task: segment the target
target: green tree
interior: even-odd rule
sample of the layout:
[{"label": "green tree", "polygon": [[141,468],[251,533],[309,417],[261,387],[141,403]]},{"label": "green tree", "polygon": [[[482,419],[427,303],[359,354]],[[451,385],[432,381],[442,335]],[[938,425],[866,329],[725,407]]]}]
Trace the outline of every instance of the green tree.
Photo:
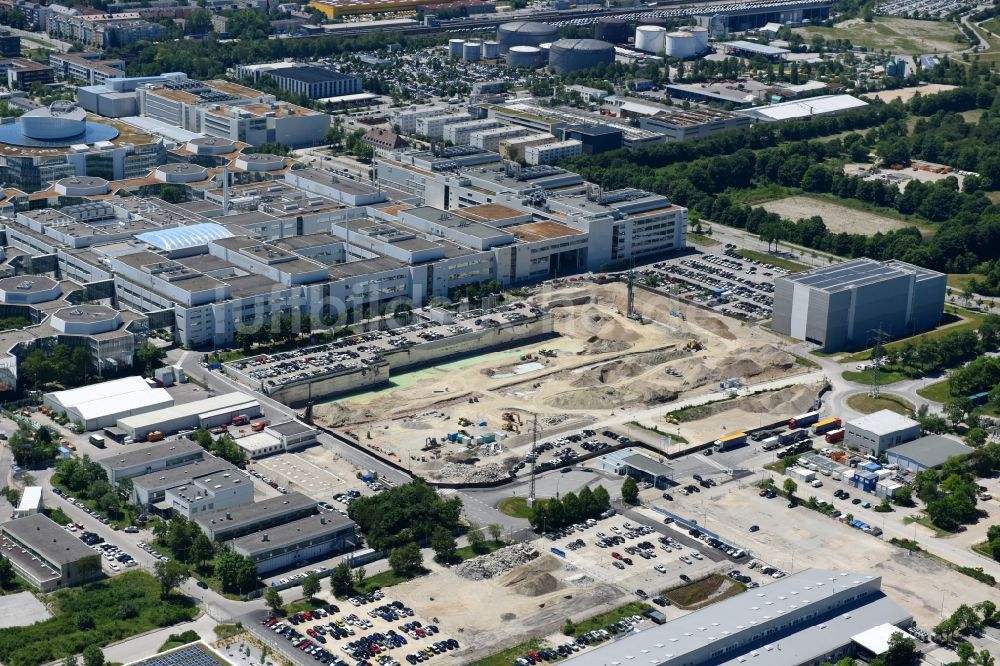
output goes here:
[{"label": "green tree", "polygon": [[389,563],[392,570],[396,575],[403,577],[408,577],[421,569],[423,564],[422,555],[418,546],[411,542],[392,550],[389,555]]},{"label": "green tree", "polygon": [[14,570],[10,562],[7,558],[0,556],[0,588],[7,589],[11,587],[15,579],[14,576]]},{"label": "green tree", "polygon": [[302,590],[305,597],[310,599],[319,593],[321,585],[318,577],[315,573],[311,572],[302,580]]},{"label": "green tree", "polygon": [[492,523],[488,525],[488,529],[491,537],[491,540],[495,543],[500,543],[503,533],[503,528],[500,524],[496,523]]},{"label": "green tree", "polygon": [[161,591],[161,598],[165,599],[169,597],[173,589],[179,585],[188,575],[186,568],[179,562],[175,560],[163,561],[156,561],[154,568],[154,573],[160,585]]},{"label": "green tree", "polygon": [[604,485],[598,485],[593,491],[594,500],[599,512],[604,512],[611,508],[610,496]]},{"label": "green tree", "polygon": [[470,523],[467,533],[469,544],[473,551],[477,553],[485,552],[486,548],[486,539],[481,528],[476,523]]},{"label": "green tree", "polygon": [[265,593],[264,599],[267,606],[276,614],[281,609],[283,602],[279,593],[274,587],[268,587]]},{"label": "green tree", "polygon": [[83,666],[104,666],[105,660],[102,650],[97,646],[92,644],[87,646],[82,652],[83,662]]},{"label": "green tree", "polygon": [[244,594],[256,588],[257,573],[256,564],[248,557],[243,556],[230,550],[226,550],[216,558],[215,573],[221,584],[224,591],[232,593]]},{"label": "green tree", "polygon": [[189,552],[189,561],[200,568],[209,560],[214,556],[214,543],[203,533],[199,533],[194,539],[191,544]]},{"label": "green tree", "polygon": [[913,639],[905,636],[902,632],[895,632],[890,637],[888,645],[888,650],[882,655],[871,662],[872,666],[880,665],[878,666],[909,666],[915,663],[919,656]]},{"label": "green tree", "polygon": [[975,655],[975,649],[968,641],[962,641],[956,648],[956,653],[960,660],[960,662],[963,666],[970,664]]},{"label": "green tree", "polygon": [[346,562],[342,561],[332,571],[330,583],[331,588],[336,596],[343,596],[350,592],[352,585],[352,578],[350,566]]},{"label": "green tree", "polygon": [[159,198],[168,203],[176,204],[185,202],[188,199],[184,189],[178,185],[170,184],[161,184],[159,191]]},{"label": "green tree", "polygon": [[446,528],[438,526],[431,535],[431,546],[435,552],[435,559],[440,562],[446,564],[452,562],[456,556],[457,546],[456,541],[451,531]]},{"label": "green tree", "polygon": [[362,589],[367,575],[367,570],[362,566],[356,569],[354,573],[354,584],[358,589]]},{"label": "green tree", "polygon": [[134,365],[137,371],[145,375],[150,375],[156,369],[162,366],[162,361],[166,356],[166,351],[154,345],[149,341],[145,341],[135,350],[134,357]]},{"label": "green tree", "polygon": [[783,489],[789,499],[794,498],[795,493],[798,488],[797,484],[794,480],[790,478],[786,478],[783,483]]},{"label": "green tree", "polygon": [[70,654],[72,655],[67,656],[63,663],[63,666],[78,666],[78,660],[76,655]]},{"label": "green tree", "polygon": [[638,500],[639,491],[638,486],[634,478],[630,476],[627,476],[622,483],[621,492],[622,500],[627,503],[631,504],[635,504]]},{"label": "green tree", "polygon": [[83,631],[95,629],[95,621],[93,617],[89,612],[82,611],[77,613],[75,620],[77,629]]},{"label": "green tree", "polygon": [[903,506],[910,506],[913,504],[912,497],[912,489],[908,486],[904,486],[898,489],[897,489],[893,496],[893,501],[897,504]]}]

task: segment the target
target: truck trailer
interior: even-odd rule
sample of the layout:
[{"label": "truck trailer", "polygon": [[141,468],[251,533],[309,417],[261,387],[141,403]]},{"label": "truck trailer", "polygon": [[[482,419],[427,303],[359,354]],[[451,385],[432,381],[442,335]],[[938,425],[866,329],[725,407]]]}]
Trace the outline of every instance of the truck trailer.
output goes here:
[{"label": "truck trailer", "polygon": [[748,435],[744,431],[727,435],[715,440],[714,445],[716,451],[725,451],[747,444]]},{"label": "truck trailer", "polygon": [[813,411],[791,418],[788,423],[788,427],[791,429],[805,428],[815,423],[819,420],[819,411]]},{"label": "truck trailer", "polygon": [[832,417],[816,422],[813,428],[814,435],[820,435],[832,430],[840,428],[842,424],[841,421],[838,417]]},{"label": "truck trailer", "polygon": [[839,428],[839,429],[828,431],[825,435],[825,441],[828,443],[835,443],[843,440],[845,432],[845,428]]}]

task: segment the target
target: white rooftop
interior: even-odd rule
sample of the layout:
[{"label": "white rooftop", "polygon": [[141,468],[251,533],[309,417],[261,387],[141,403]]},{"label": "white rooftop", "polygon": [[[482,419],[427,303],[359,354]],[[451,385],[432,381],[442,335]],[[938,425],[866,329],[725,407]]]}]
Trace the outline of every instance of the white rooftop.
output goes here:
[{"label": "white rooftop", "polygon": [[919,425],[917,421],[889,410],[882,410],[853,420],[848,424],[879,436],[883,436]]},{"label": "white rooftop", "polygon": [[171,406],[175,403],[169,392],[162,388],[156,388],[143,391],[137,391],[127,394],[106,397],[74,405],[73,411],[84,421],[120,414],[134,413],[138,410],[163,408]]},{"label": "white rooftop", "polygon": [[42,488],[39,486],[26,486],[23,491],[16,511],[19,515],[30,511],[39,509],[42,502]]},{"label": "white rooftop", "polygon": [[53,392],[46,395],[50,400],[58,403],[64,410],[84,403],[111,397],[151,390],[151,388],[143,378],[138,376],[132,376],[68,390]]},{"label": "white rooftop", "polygon": [[910,634],[889,623],[884,623],[852,636],[852,640],[863,648],[869,651],[875,655],[880,655],[886,652],[889,646],[889,640],[893,634],[900,633],[907,637],[917,641]]},{"label": "white rooftop", "polygon": [[850,95],[826,95],[797,100],[746,109],[738,112],[764,121],[778,121],[799,118],[806,118],[814,116],[845,111],[865,106],[869,103]]}]

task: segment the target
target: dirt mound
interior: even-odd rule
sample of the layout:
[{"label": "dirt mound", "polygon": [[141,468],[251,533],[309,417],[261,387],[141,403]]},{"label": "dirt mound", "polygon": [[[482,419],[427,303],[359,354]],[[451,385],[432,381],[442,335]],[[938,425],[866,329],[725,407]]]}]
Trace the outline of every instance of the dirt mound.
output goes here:
[{"label": "dirt mound", "polygon": [[669,402],[677,399],[677,392],[658,385],[643,381],[630,382],[624,389],[610,386],[600,386],[568,391],[556,394],[545,399],[544,403],[548,406],[559,409],[580,410],[605,410],[638,403],[648,406]]},{"label": "dirt mound", "polygon": [[706,317],[696,321],[700,326],[717,336],[726,340],[735,340],[736,336],[731,332],[727,324],[718,318],[712,317]]},{"label": "dirt mound", "polygon": [[647,371],[648,367],[643,366],[631,360],[610,362],[582,372],[578,378],[571,382],[571,386],[584,388],[602,385],[615,384],[623,380],[635,377]]},{"label": "dirt mound", "polygon": [[603,313],[595,308],[590,308],[577,318],[577,331],[568,331],[571,335],[575,333],[577,337],[594,338],[606,340],[634,342],[642,338],[639,333],[626,327],[614,316]]},{"label": "dirt mound", "polygon": [[550,294],[543,293],[533,297],[531,301],[534,305],[544,308],[553,309],[585,305],[592,302],[592,297],[585,289],[579,289],[568,293]]},{"label": "dirt mound", "polygon": [[503,587],[509,588],[518,594],[529,597],[535,597],[554,592],[564,587],[551,573],[534,571],[524,573],[512,572],[505,577],[511,579],[502,583]]},{"label": "dirt mound", "polygon": [[751,413],[803,412],[811,407],[817,395],[816,387],[802,386],[793,386],[776,391],[759,394],[742,398],[737,401],[737,407]]},{"label": "dirt mound", "polygon": [[601,340],[595,336],[588,339],[588,343],[585,348],[581,353],[591,355],[610,353],[617,353],[626,351],[632,347],[632,344],[621,340]]},{"label": "dirt mound", "polygon": [[316,407],[320,421],[325,421],[330,427],[337,427],[365,422],[373,420],[380,416],[370,409],[356,409],[348,407],[340,403],[330,403]]}]

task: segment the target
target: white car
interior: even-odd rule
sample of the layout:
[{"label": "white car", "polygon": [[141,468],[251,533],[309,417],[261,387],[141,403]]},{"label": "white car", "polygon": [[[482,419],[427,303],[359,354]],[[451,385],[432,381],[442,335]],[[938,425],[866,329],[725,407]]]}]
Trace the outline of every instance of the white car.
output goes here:
[{"label": "white car", "polygon": [[703,556],[699,552],[695,551],[691,551],[690,556],[698,560],[702,560]]},{"label": "white car", "polygon": [[658,564],[654,566],[654,569],[660,573],[666,574],[666,568],[662,564]]}]

